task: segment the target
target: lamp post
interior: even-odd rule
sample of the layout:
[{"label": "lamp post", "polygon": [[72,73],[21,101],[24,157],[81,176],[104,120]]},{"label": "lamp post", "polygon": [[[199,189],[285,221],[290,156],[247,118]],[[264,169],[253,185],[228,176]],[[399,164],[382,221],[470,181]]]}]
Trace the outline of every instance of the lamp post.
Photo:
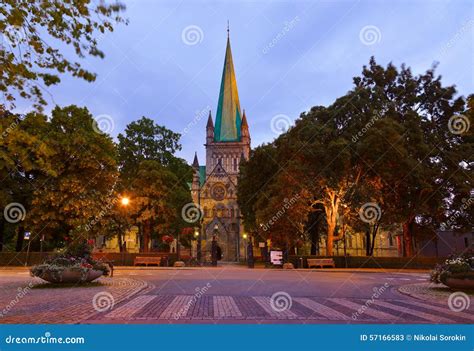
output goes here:
[{"label": "lamp post", "polygon": [[[125,264],[125,255],[127,250],[126,245],[127,247],[127,243],[125,237],[125,232],[126,228],[121,227],[121,231],[123,231],[122,235],[123,237],[123,241],[121,236],[118,240],[122,240],[122,242],[118,244],[122,246],[121,247],[122,264]],[[124,217],[126,221],[126,208],[130,203],[130,198],[126,196],[122,196],[120,200],[120,205],[121,203],[123,213],[123,217]]]},{"label": "lamp post", "polygon": [[203,228],[202,224],[204,219],[204,215],[201,211],[200,201],[200,197],[201,191],[199,185],[198,190],[198,207],[200,215],[199,214],[198,225],[197,246],[197,257],[198,265],[201,266],[202,264],[202,228]]},{"label": "lamp post", "polygon": [[245,244],[244,248],[245,246],[245,259],[247,262],[247,248],[246,250],[247,244],[247,237],[248,237],[246,233],[245,232],[242,236],[243,240],[244,239]]},{"label": "lamp post", "polygon": [[[122,206],[124,214],[124,218],[125,216],[125,208],[129,205],[130,201],[130,200],[127,196],[123,196],[120,200],[120,202]],[[123,233],[122,248],[123,248],[122,253],[124,254],[126,251],[126,246],[125,233]],[[120,240],[122,239],[121,237]],[[124,229],[123,227],[122,229]],[[123,258],[122,259],[123,261]]]},{"label": "lamp post", "polygon": [[250,236],[248,241],[247,248],[247,260],[248,268],[254,268],[253,250],[252,237]]}]

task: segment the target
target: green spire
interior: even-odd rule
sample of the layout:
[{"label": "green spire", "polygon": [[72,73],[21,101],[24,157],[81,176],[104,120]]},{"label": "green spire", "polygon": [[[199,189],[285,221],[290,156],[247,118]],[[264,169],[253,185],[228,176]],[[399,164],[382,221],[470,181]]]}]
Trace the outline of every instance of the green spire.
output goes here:
[{"label": "green spire", "polygon": [[241,126],[242,120],[236,80],[235,75],[229,37],[228,34],[226,52],[219,97],[216,119],[214,137],[214,141],[218,142],[235,141],[241,141]]}]

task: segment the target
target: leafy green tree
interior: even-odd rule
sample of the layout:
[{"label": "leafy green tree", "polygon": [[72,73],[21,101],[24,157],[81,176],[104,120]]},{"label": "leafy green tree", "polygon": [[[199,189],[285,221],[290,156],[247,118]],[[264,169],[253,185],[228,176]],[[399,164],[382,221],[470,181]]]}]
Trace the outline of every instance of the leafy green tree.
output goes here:
[{"label": "leafy green tree", "polygon": [[279,170],[277,150],[273,144],[266,144],[251,150],[251,155],[249,160],[241,160],[238,183],[237,196],[239,206],[243,219],[244,224],[246,231],[255,232],[259,227],[256,217],[257,205],[257,201],[261,200],[260,205],[265,208],[266,204],[262,202],[267,198],[263,194],[267,186],[273,179],[273,177]]},{"label": "leafy green tree", "polygon": [[32,99],[35,103],[35,107],[39,109],[46,104],[43,93],[48,87],[60,83],[60,74],[67,73],[90,82],[95,80],[96,75],[83,67],[80,62],[71,60],[64,53],[68,45],[79,59],[88,56],[104,58],[104,53],[97,47],[101,36],[113,29],[114,23],[125,22],[119,15],[126,7],[119,3],[107,4],[103,1],[79,0],[70,1],[36,0],[29,1],[19,0],[3,0],[0,9],[0,31],[2,35],[2,41],[0,45],[0,90],[4,95],[6,101],[13,107],[15,99],[19,96],[26,99]]},{"label": "leafy green tree", "polygon": [[[464,99],[456,96],[455,87],[442,87],[440,76],[435,78],[434,69],[415,77],[404,65],[399,72],[391,63],[385,69],[371,59],[369,67],[364,67],[361,77],[354,78],[355,88],[328,107],[314,107],[300,117],[295,126],[275,140],[268,148],[273,148],[273,161],[267,165],[272,172],[260,182],[256,181],[265,165],[258,165],[253,154],[247,165],[253,164],[254,169],[244,166],[238,188],[248,186],[250,190],[241,189],[243,212],[255,223],[251,214],[268,213],[276,210],[279,196],[290,188],[299,193],[307,205],[288,219],[300,224],[299,216],[309,215],[319,206],[324,208],[327,234],[326,255],[332,255],[334,242],[343,238],[346,224],[367,231],[373,242],[367,251],[370,255],[379,226],[400,223],[403,227],[404,254],[408,256],[415,254],[414,245],[421,234],[437,229],[448,213],[460,214],[453,220],[458,225],[471,217],[461,203],[470,197],[473,185],[469,175],[472,170],[472,134],[467,127],[462,130],[452,121],[460,118],[469,127],[473,109],[466,108]],[[360,209],[371,203],[376,203],[375,221],[370,218],[363,223],[355,223],[361,220]]]},{"label": "leafy green tree", "polygon": [[126,126],[125,134],[119,134],[118,137],[119,142],[118,147],[119,162],[121,177],[125,185],[134,179],[137,173],[139,164],[145,160],[151,160],[158,161],[161,165],[174,167],[178,173],[183,172],[182,168],[186,168],[185,172],[189,172],[189,177],[192,174],[189,167],[183,167],[183,164],[174,155],[175,152],[181,150],[181,146],[179,142],[180,134],[172,131],[163,126],[157,125],[153,120],[143,116],[140,120],[132,122]]},{"label": "leafy green tree", "polygon": [[136,223],[143,227],[143,250],[148,253],[150,246],[150,241],[154,232],[156,238],[166,235],[171,235],[175,237],[186,225],[181,216],[181,210],[185,204],[192,202],[191,195],[188,187],[169,170],[156,161],[142,161],[138,168],[137,174],[131,185],[130,191],[132,195],[131,200],[131,205],[132,217],[135,218]]},{"label": "leafy green tree", "polygon": [[[39,187],[50,177],[56,176],[56,172],[53,168],[52,159],[55,153],[54,149],[46,142],[48,129],[47,117],[33,112],[25,116],[15,115],[5,111],[0,118],[0,207],[2,211],[0,218],[0,252],[7,238],[6,234],[7,228],[12,235],[17,230],[18,234],[16,249],[21,250],[23,241],[24,223],[20,218],[24,217],[27,221],[30,217],[30,212],[34,189]],[[15,218],[7,219],[3,212],[6,206],[15,202],[21,205],[10,205],[18,208]]]},{"label": "leafy green tree", "polygon": [[56,177],[50,177],[40,186],[35,189],[30,219],[36,233],[46,233],[56,238],[60,238],[69,234],[71,230],[81,228],[85,231],[85,227],[107,205],[118,178],[115,145],[110,137],[95,131],[93,118],[86,108],[80,108],[73,105],[64,108],[56,107],[52,112],[52,117],[49,123],[49,132],[46,140],[48,144],[55,152],[51,162],[52,168],[56,173]]},{"label": "leafy green tree", "polygon": [[[446,213],[458,199],[469,197],[469,193],[473,187],[469,174],[472,170],[472,137],[469,141],[468,130],[459,132],[453,129],[453,121],[466,112],[465,99],[456,96],[456,89],[452,86],[443,87],[440,76],[435,77],[435,67],[418,76],[413,76],[410,69],[404,66],[399,70],[390,64],[385,69],[371,59],[369,66],[364,68],[362,76],[354,79],[357,94],[351,102],[361,111],[371,107],[381,113],[385,125],[396,127],[400,136],[397,140],[390,140],[385,149],[379,140],[387,138],[388,132],[381,133],[370,140],[361,139],[362,143],[357,143],[359,150],[366,148],[363,158],[374,179],[379,179],[386,204],[392,204],[391,214],[399,217],[403,227],[404,254],[410,256],[414,254],[417,232],[422,232],[423,227],[429,227],[433,231],[438,228]],[[378,132],[373,126],[366,135]],[[367,123],[366,118],[357,121],[362,124]],[[356,116],[367,117],[360,113]],[[368,147],[371,143],[375,147]]]}]

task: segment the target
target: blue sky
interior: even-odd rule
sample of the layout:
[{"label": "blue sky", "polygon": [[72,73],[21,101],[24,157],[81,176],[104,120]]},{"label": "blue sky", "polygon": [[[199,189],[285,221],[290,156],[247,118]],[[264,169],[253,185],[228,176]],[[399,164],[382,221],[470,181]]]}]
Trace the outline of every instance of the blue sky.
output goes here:
[{"label": "blue sky", "polygon": [[86,58],[84,66],[98,73],[98,80],[93,84],[65,77],[60,86],[51,89],[55,105],[75,104],[88,107],[93,115],[110,115],[114,122],[112,136],[123,131],[127,123],[146,115],[182,135],[183,150],[178,154],[191,162],[196,150],[202,164],[204,158],[205,128],[208,108],[215,115],[225,50],[227,20],[230,20],[230,35],[241,105],[246,110],[253,146],[270,141],[277,136],[275,125],[296,119],[303,112],[316,105],[328,105],[352,88],[352,78],[359,74],[372,55],[384,66],[390,61],[399,66],[405,62],[416,74],[428,70],[436,60],[445,85],[455,84],[460,94],[465,96],[474,92],[474,2],[469,1],[246,1],[173,1],[137,0],[124,2],[128,7],[125,15],[129,20],[129,26],[119,26],[117,30],[100,38],[100,44],[106,55],[104,60]]}]

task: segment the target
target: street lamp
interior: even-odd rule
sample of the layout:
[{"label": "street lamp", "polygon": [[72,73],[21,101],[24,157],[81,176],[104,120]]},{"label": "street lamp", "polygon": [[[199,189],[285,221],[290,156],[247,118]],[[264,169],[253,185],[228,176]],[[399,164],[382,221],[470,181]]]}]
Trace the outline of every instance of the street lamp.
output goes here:
[{"label": "street lamp", "polygon": [[[127,207],[129,205],[130,201],[130,200],[128,197],[124,196],[122,198],[121,196],[120,202],[123,207]],[[123,233],[123,240],[122,245],[123,249],[122,251],[124,255],[126,251],[126,247],[127,243],[125,239],[125,233]],[[122,262],[124,258],[122,256]],[[119,239],[120,241],[120,238]]]}]

